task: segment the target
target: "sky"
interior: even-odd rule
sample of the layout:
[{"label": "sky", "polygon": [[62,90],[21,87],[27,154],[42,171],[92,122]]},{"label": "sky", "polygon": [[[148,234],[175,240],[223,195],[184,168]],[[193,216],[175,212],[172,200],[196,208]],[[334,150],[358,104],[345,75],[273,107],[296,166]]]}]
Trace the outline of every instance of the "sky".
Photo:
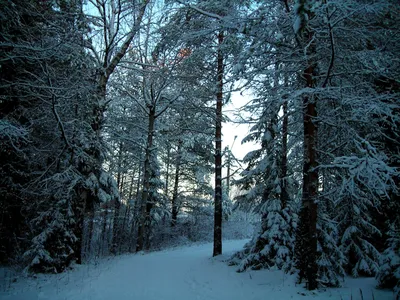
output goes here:
[{"label": "sky", "polygon": [[[240,124],[232,122],[224,122],[222,126],[222,132],[223,136],[222,141],[222,150],[227,146],[230,148],[234,156],[239,160],[243,159],[244,156],[249,152],[256,149],[257,145],[253,143],[248,143],[242,144],[242,140],[246,137],[249,132],[250,124]],[[233,120],[237,119],[236,115],[239,108],[249,102],[250,98],[246,95],[242,95],[238,92],[233,92],[231,96],[231,102],[223,106],[223,114],[227,116]]]}]

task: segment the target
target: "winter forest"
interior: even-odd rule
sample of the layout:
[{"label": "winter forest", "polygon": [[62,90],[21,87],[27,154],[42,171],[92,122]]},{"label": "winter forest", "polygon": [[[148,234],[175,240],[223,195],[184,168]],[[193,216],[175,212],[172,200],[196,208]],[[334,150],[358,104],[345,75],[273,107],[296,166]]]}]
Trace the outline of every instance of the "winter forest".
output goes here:
[{"label": "winter forest", "polygon": [[[372,279],[374,288],[387,290],[390,300],[400,296],[400,5],[397,0],[25,0],[0,0],[0,260],[3,275],[13,269],[27,277],[59,274],[106,259],[133,257],[139,263],[159,251],[213,242],[203,257],[217,264],[219,269],[230,268],[235,276],[279,272],[290,275],[300,294],[337,289],[353,278]],[[226,124],[248,127],[247,135],[239,138],[234,148],[251,144],[253,149],[241,158],[235,156],[223,130]],[[244,240],[241,245],[223,257],[227,240]],[[241,107],[228,114],[227,107],[239,97],[242,101]],[[243,295],[228,299],[254,299]],[[18,280],[3,276],[2,282]],[[287,299],[284,294],[269,299]],[[158,299],[140,296],[131,299]],[[218,299],[204,296],[196,299]]]}]

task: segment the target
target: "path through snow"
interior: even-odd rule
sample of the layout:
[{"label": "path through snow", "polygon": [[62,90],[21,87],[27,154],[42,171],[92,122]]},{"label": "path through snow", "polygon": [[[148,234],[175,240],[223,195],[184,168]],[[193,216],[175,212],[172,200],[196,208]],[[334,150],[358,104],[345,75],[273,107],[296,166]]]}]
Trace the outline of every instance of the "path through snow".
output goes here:
[{"label": "path through snow", "polygon": [[55,275],[39,275],[37,279],[31,279],[19,278],[16,283],[9,283],[12,278],[0,278],[1,289],[0,294],[0,299],[9,300],[154,300],[245,300],[326,299],[360,299],[360,288],[362,288],[364,299],[372,299],[372,293],[377,300],[394,299],[391,292],[374,289],[375,279],[349,279],[343,288],[314,292],[308,292],[301,287],[294,284],[295,278],[278,271],[251,271],[239,274],[235,272],[235,267],[229,267],[223,260],[242,247],[246,241],[224,241],[224,255],[217,258],[211,258],[212,244],[207,244],[146,254],[126,255],[106,260],[101,260],[96,264],[77,266],[75,270]]}]

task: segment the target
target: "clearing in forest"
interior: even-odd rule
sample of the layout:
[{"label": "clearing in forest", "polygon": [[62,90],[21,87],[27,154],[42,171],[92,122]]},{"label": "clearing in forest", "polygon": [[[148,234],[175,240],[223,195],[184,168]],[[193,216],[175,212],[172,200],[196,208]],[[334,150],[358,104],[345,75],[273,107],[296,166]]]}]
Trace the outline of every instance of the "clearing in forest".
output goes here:
[{"label": "clearing in forest", "polygon": [[223,255],[212,258],[212,244],[206,244],[144,254],[125,255],[108,259],[103,259],[90,264],[78,266],[73,270],[60,274],[52,275],[39,275],[35,278],[27,278],[11,276],[8,270],[2,269],[0,275],[1,284],[0,299],[5,300],[106,300],[114,299],[125,300],[249,300],[322,299],[361,299],[361,292],[364,300],[371,299],[388,300],[394,297],[392,292],[375,289],[376,281],[372,278],[347,279],[342,288],[331,289],[309,292],[299,285],[295,286],[295,276],[285,274],[280,271],[266,270],[237,273],[235,267],[228,266],[225,260],[236,251],[240,250],[246,241],[225,241],[223,245]]}]

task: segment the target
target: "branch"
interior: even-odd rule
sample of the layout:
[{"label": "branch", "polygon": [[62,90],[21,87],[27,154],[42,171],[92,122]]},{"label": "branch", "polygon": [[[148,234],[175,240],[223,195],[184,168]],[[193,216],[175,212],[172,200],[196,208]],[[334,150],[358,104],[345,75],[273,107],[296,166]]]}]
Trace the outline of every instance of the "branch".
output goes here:
[{"label": "branch", "polygon": [[130,44],[133,39],[140,28],[140,25],[142,21],[146,8],[147,4],[151,1],[149,0],[144,0],[139,10],[139,14],[137,18],[135,20],[132,27],[130,32],[126,38],[120,49],[117,53],[112,59],[109,65],[106,67],[105,74],[106,79],[108,79],[118,64],[124,56],[129,47]]},{"label": "branch", "polygon": [[[52,100],[52,111],[57,121],[59,127],[61,131],[62,139],[63,139],[65,143],[67,148],[70,149],[72,148],[67,137],[64,126],[58,113],[56,109],[56,96],[52,90],[51,90]],[[52,81],[49,73],[47,63],[45,66],[45,70],[47,77],[48,83],[51,89],[54,88],[53,87]]]},{"label": "branch", "polygon": [[324,81],[322,85],[322,88],[325,88],[329,79],[334,63],[335,53],[334,41],[331,23],[330,22],[330,18],[328,8],[327,6],[326,8],[327,19],[328,23],[329,35],[331,50],[331,58],[327,73]]},{"label": "branch", "polygon": [[197,7],[183,2],[184,1],[178,0],[177,1],[177,2],[185,6],[198,12],[199,13],[208,17],[222,21],[224,18],[220,16],[220,15],[205,11]]},{"label": "branch", "polygon": [[144,113],[148,115],[149,113],[146,107],[142,105],[135,95],[131,93],[128,89],[124,89],[123,91],[132,99],[136,102],[143,111]]},{"label": "branch", "polygon": [[154,118],[156,119],[157,118],[167,110],[170,106],[171,105],[181,96],[179,94],[177,97],[172,100],[170,100],[168,104],[158,113],[156,114]]}]

